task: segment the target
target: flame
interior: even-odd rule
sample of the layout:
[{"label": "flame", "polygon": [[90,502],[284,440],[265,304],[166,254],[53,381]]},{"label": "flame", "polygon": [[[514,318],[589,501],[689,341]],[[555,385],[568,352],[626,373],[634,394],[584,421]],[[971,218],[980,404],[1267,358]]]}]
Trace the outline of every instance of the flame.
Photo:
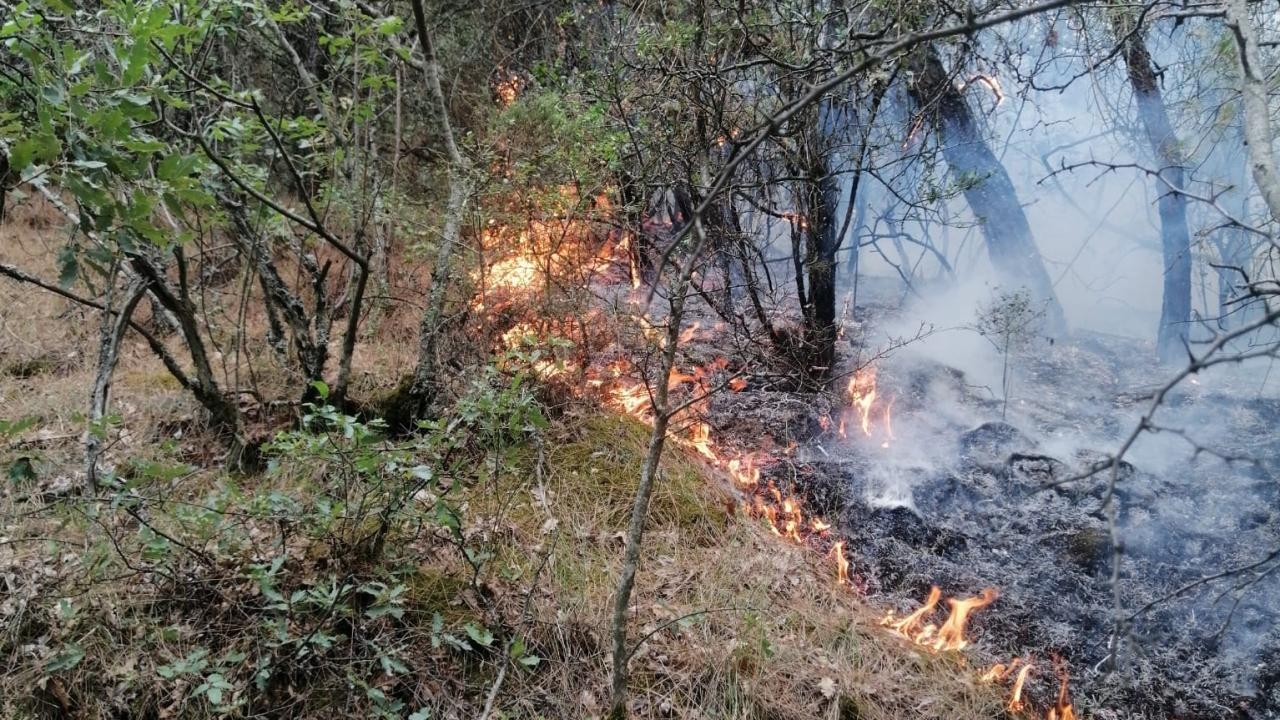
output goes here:
[{"label": "flame", "polygon": [[695,321],[694,323],[680,333],[678,340],[680,344],[685,344],[694,339],[700,329],[701,323]]},{"label": "flame", "polygon": [[849,563],[844,552],[844,541],[836,541],[832,547],[831,554],[834,558],[837,566],[837,583],[841,585],[849,585]]},{"label": "flame", "polygon": [[995,105],[998,106],[1004,102],[1005,95],[998,79],[993,76],[984,74],[977,74],[968,81],[960,84],[958,89],[962,91],[975,82],[979,82],[987,86],[992,92],[995,98]]},{"label": "flame", "polygon": [[1031,662],[1026,662],[1021,668],[1017,674],[1010,700],[1008,704],[1008,708],[1011,712],[1018,713],[1025,709],[1026,705],[1022,697],[1025,681],[1035,666]]},{"label": "flame", "polygon": [[611,400],[626,413],[633,416],[644,418],[647,414],[650,404],[650,399],[646,390],[642,385],[636,384],[632,385],[616,385],[611,392]]},{"label": "flame", "polygon": [[719,464],[719,458],[711,448],[710,431],[711,429],[709,424],[705,422],[698,422],[694,426],[690,434],[689,441],[689,445],[696,451],[714,464]]},{"label": "flame", "polygon": [[922,620],[933,611],[941,597],[941,590],[936,586],[932,586],[924,605],[913,613],[900,620],[896,620],[892,610],[881,620],[881,625],[889,628],[893,631],[911,640],[916,640],[923,632]]},{"label": "flame", "polygon": [[742,489],[756,488],[759,484],[761,473],[759,468],[749,456],[744,459],[734,458],[728,461],[727,466],[728,471],[738,487]]},{"label": "flame", "polygon": [[941,627],[925,622],[926,618],[933,613],[941,599],[941,590],[936,586],[932,586],[924,605],[909,615],[899,620],[891,610],[882,620],[880,624],[916,644],[936,652],[964,650],[969,644],[964,634],[969,617],[972,613],[993,603],[1000,595],[995,588],[986,588],[976,597],[957,599],[948,599],[949,616]]},{"label": "flame", "polygon": [[993,683],[1002,681],[1015,671],[1020,665],[1023,659],[1015,657],[1008,663],[997,663],[987,670],[979,679],[985,683]]},{"label": "flame", "polygon": [[938,632],[938,636],[934,646],[934,650],[963,650],[969,644],[963,635],[969,616],[973,611],[986,607],[995,601],[999,596],[999,592],[994,588],[985,588],[977,597],[962,599],[949,599],[950,614],[947,620]]},{"label": "flame", "polygon": [[902,144],[902,149],[905,150],[915,141],[919,134],[924,121],[924,116],[922,115],[916,117],[911,126],[907,135]]},{"label": "flame", "polygon": [[504,108],[508,107],[514,103],[518,98],[524,84],[523,80],[519,76],[514,73],[508,73],[505,77],[498,82],[495,87],[495,94],[500,106]]},{"label": "flame", "polygon": [[491,286],[495,288],[516,289],[526,289],[535,287],[538,283],[540,274],[540,269],[535,259],[528,256],[520,255],[495,262],[489,269],[488,278]]},{"label": "flame", "polygon": [[877,397],[876,378],[876,372],[874,366],[867,366],[858,370],[850,377],[847,388],[850,401],[860,418],[859,422],[864,434],[870,437],[871,433],[871,410]]},{"label": "flame", "polygon": [[1076,716],[1068,694],[1069,674],[1065,665],[1059,660],[1056,664],[1060,680],[1059,689],[1054,706],[1048,709],[1044,720],[1075,720]]}]

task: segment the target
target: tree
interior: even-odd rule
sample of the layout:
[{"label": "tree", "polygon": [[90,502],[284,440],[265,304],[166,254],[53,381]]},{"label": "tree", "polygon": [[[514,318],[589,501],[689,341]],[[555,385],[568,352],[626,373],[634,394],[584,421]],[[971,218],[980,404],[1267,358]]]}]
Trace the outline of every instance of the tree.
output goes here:
[{"label": "tree", "polygon": [[1122,45],[1122,52],[1137,111],[1153,153],[1159,165],[1157,179],[1158,208],[1161,222],[1163,282],[1162,308],[1157,337],[1157,356],[1163,362],[1174,362],[1185,353],[1191,316],[1191,248],[1187,217],[1187,200],[1184,189],[1185,177],[1182,150],[1165,105],[1156,70],[1136,19],[1131,12],[1116,10],[1113,14],[1113,28]]},{"label": "tree", "polygon": [[992,264],[1004,283],[1027,287],[1036,299],[1046,304],[1047,330],[1054,335],[1066,331],[1066,322],[1051,281],[1041,259],[1029,224],[1008,173],[988,145],[964,96],[951,80],[934,45],[923,45],[912,54],[908,63],[912,74],[908,87],[919,109],[938,132],[944,157],[956,182],[960,187],[983,232]]}]

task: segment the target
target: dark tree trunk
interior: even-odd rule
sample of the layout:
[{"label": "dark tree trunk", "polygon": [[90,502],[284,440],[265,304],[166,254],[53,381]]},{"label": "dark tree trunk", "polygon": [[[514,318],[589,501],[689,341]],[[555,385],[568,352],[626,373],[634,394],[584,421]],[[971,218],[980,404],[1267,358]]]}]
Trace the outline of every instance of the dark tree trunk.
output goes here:
[{"label": "dark tree trunk", "polygon": [[826,377],[834,366],[835,360],[836,320],[837,254],[840,246],[840,233],[838,211],[840,190],[839,179],[833,172],[830,154],[824,149],[814,154],[811,159],[806,186],[804,234],[806,238],[804,267],[808,285],[803,316],[806,323],[806,345],[814,352],[810,372],[816,377]]},{"label": "dark tree trunk", "polygon": [[964,97],[950,79],[934,46],[925,46],[914,54],[912,64],[915,77],[909,88],[915,102],[929,117],[939,133],[944,157],[957,181],[961,186],[966,200],[981,226],[992,264],[1003,281],[1025,287],[1046,306],[1046,330],[1053,335],[1065,333],[1066,323],[1051,280],[1044,266],[1027,219],[1009,175],[984,138]]},{"label": "dark tree trunk", "polygon": [[1161,224],[1163,267],[1163,294],[1161,315],[1157,338],[1157,354],[1160,362],[1176,362],[1184,357],[1191,312],[1191,263],[1190,236],[1186,214],[1187,199],[1181,192],[1184,186],[1184,172],[1178,140],[1167,113],[1153,62],[1140,31],[1129,32],[1132,18],[1117,14],[1116,25],[1117,34],[1126,38],[1123,53],[1139,116],[1159,167],[1159,178],[1157,182],[1158,208]]}]

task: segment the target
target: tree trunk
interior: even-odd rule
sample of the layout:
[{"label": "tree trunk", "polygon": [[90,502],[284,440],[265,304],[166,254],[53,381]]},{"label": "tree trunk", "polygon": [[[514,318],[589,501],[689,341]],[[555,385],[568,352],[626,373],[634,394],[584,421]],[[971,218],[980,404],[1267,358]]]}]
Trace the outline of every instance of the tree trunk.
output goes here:
[{"label": "tree trunk", "polygon": [[442,139],[447,151],[449,193],[442,232],[432,273],[429,298],[420,326],[418,359],[407,399],[407,419],[412,420],[424,415],[433,403],[440,387],[437,363],[438,343],[444,311],[447,285],[452,272],[452,255],[460,237],[464,210],[470,191],[467,175],[470,166],[461,154],[454,137],[445,96],[440,81],[440,70],[433,43],[427,29],[425,11],[421,0],[412,0],[415,23],[425,57],[424,70],[427,88],[436,113]]},{"label": "tree trunk", "polygon": [[835,363],[837,254],[840,244],[838,221],[839,181],[832,166],[830,152],[820,140],[821,147],[811,156],[805,194],[806,245],[804,266],[808,281],[807,306],[803,315],[806,322],[806,344],[814,353],[810,373],[816,379],[828,376]]},{"label": "tree trunk", "polygon": [[1009,175],[984,138],[964,97],[947,75],[935,46],[921,47],[912,58],[914,81],[909,84],[909,90],[918,106],[929,115],[940,136],[944,156],[983,232],[992,264],[1002,281],[1027,288],[1038,301],[1045,304],[1047,331],[1055,336],[1066,332],[1066,322],[1049,276],[1044,266],[1030,227]]},{"label": "tree trunk", "polygon": [[1248,6],[1245,0],[1226,0],[1227,23],[1235,37],[1240,65],[1244,136],[1249,152],[1251,172],[1274,221],[1280,222],[1280,181],[1273,146],[1265,72],[1261,65],[1255,28],[1248,15]]},{"label": "tree trunk", "polygon": [[98,426],[106,416],[109,403],[111,381],[118,361],[120,346],[137,305],[145,295],[147,282],[139,281],[130,285],[120,310],[114,313],[110,308],[110,294],[106,300],[102,318],[97,372],[91,395],[89,418],[90,425],[85,435],[85,458],[86,478],[89,489],[96,490],[98,486],[98,466],[102,448],[102,428]]},{"label": "tree trunk", "polygon": [[1153,63],[1140,31],[1132,28],[1133,18],[1129,13],[1116,13],[1114,23],[1117,36],[1127,38],[1124,42],[1123,53],[1139,116],[1159,167],[1157,185],[1159,214],[1161,225],[1164,285],[1161,316],[1157,339],[1157,356],[1161,362],[1172,363],[1184,357],[1191,314],[1191,259],[1190,236],[1186,214],[1187,198],[1182,192],[1185,180],[1179,143],[1169,118]]}]

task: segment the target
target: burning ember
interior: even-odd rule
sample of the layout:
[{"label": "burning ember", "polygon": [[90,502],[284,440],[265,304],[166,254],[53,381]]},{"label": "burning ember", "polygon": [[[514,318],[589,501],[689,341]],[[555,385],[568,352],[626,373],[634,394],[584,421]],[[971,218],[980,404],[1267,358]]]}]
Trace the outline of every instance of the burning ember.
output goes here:
[{"label": "burning ember", "polygon": [[975,82],[981,83],[987,86],[993,94],[995,99],[995,105],[999,106],[1006,97],[999,82],[995,77],[984,74],[977,74],[968,81],[961,83],[958,89],[962,91]]}]

